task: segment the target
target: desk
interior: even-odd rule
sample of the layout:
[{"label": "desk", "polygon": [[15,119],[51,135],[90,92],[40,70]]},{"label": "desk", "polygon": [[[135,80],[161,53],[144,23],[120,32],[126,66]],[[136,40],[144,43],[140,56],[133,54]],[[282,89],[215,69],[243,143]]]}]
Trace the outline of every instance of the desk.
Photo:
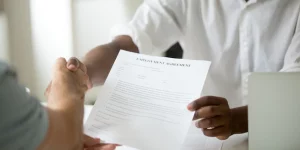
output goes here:
[{"label": "desk", "polygon": [[[242,134],[240,135],[235,135],[229,138],[228,140],[224,141],[223,145],[221,150],[248,150],[248,134]],[[85,105],[84,123],[86,121],[88,116],[90,113],[92,109],[92,106],[90,105]],[[116,150],[134,150],[130,148],[120,147]]]}]

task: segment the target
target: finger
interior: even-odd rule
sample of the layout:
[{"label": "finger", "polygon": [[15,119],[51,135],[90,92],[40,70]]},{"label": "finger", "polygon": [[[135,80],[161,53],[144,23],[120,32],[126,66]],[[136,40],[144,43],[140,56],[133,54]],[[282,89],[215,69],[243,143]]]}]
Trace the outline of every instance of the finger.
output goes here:
[{"label": "finger", "polygon": [[224,136],[218,136],[216,137],[220,140],[224,140],[228,139],[230,135],[226,135]]},{"label": "finger", "polygon": [[87,69],[85,65],[75,57],[71,57],[68,62],[67,66],[69,70],[73,71],[77,71],[77,69],[81,69],[84,73],[87,73]]},{"label": "finger", "polygon": [[88,89],[94,88],[93,87],[93,85],[90,79],[89,79],[88,83],[87,87],[88,85]]},{"label": "finger", "polygon": [[195,112],[193,120],[196,120],[202,118],[211,118],[216,116],[223,115],[224,111],[225,111],[223,107],[219,106],[205,106],[207,107],[203,107],[199,109]]},{"label": "finger", "polygon": [[85,65],[83,63],[77,59],[79,63],[79,67],[83,72],[87,74],[87,69]]},{"label": "finger", "polygon": [[87,135],[84,135],[83,139],[84,141],[84,146],[92,146],[98,144],[100,144],[101,140],[98,138],[93,138]]},{"label": "finger", "polygon": [[54,66],[54,69],[57,70],[65,69],[66,67],[66,65],[67,63],[65,58],[60,57],[60,58],[57,59]]},{"label": "finger", "polygon": [[85,65],[77,59],[79,63],[79,67],[82,72],[84,72],[86,80],[86,85],[88,89],[91,89],[92,88],[92,84],[90,80],[88,75],[87,74],[87,69]]},{"label": "finger", "polygon": [[220,126],[224,126],[226,123],[226,118],[222,116],[218,116],[216,117],[210,118],[197,121],[196,123],[196,127],[199,128],[215,128]]},{"label": "finger", "polygon": [[118,145],[112,144],[99,144],[86,148],[88,150],[115,150],[117,146]]},{"label": "finger", "polygon": [[[86,74],[87,74],[87,68],[85,64],[84,64],[76,58],[74,56],[73,59],[76,59],[79,64],[79,68]],[[88,89],[90,89],[94,86],[93,85],[89,78],[88,79],[88,84],[87,82]]]},{"label": "finger", "polygon": [[225,134],[226,134],[227,130],[226,132],[226,128],[225,126],[221,126],[219,127],[214,128],[212,129],[201,129],[203,130],[203,134],[209,137],[212,137],[221,136]]},{"label": "finger", "polygon": [[81,74],[80,72],[81,76],[83,72],[83,78],[88,89],[91,89],[93,87],[89,77],[87,74],[80,70]]},{"label": "finger", "polygon": [[187,108],[189,109],[187,110],[194,111],[201,108],[201,107],[214,105],[216,106],[222,104],[227,103],[227,100],[225,98],[210,96],[204,96],[206,97],[202,97],[196,100],[189,104]]},{"label": "finger", "polygon": [[72,57],[68,60],[67,64],[67,68],[71,71],[77,71],[78,68],[79,70],[80,65],[79,60],[77,58],[73,57]]},{"label": "finger", "polygon": [[88,78],[88,84],[87,82],[88,89],[91,89],[93,86],[92,81],[91,83],[90,78]]},{"label": "finger", "polygon": [[77,70],[79,71],[73,72],[76,74],[78,83],[81,84],[79,85],[84,87],[84,91],[87,91],[89,88],[89,83],[90,83],[88,75],[81,70]]}]

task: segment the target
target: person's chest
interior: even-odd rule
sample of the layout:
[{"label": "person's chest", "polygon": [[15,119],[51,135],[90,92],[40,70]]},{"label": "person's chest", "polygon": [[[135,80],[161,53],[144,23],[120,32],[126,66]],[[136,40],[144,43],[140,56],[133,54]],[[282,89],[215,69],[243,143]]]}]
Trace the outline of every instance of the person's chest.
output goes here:
[{"label": "person's chest", "polygon": [[217,0],[209,1],[205,0],[195,1],[190,3],[190,8],[187,12],[187,22],[183,37],[180,41],[184,50],[184,58],[204,59],[213,61],[212,69],[217,66],[230,65],[230,70],[240,70],[244,72],[267,71],[277,71],[282,68],[284,57],[294,34],[299,14],[300,0],[250,0],[247,4],[241,0]]}]

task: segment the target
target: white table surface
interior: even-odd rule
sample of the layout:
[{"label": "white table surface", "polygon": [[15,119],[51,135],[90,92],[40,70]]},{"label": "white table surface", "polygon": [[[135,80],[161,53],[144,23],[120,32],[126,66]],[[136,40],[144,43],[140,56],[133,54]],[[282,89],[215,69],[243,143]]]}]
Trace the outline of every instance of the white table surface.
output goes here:
[{"label": "white table surface", "polygon": [[[224,141],[223,145],[221,150],[248,150],[248,134],[242,134],[240,135],[235,135],[229,138],[228,140]],[[90,105],[85,105],[85,109],[84,120],[85,122],[92,109],[92,106]],[[122,147],[120,147],[116,150],[133,150],[128,148]]]}]

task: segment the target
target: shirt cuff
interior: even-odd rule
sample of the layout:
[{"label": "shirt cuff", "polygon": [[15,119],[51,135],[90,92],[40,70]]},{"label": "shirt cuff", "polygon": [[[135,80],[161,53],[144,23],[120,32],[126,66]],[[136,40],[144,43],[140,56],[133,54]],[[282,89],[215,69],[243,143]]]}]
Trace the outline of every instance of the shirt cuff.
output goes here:
[{"label": "shirt cuff", "polygon": [[300,64],[299,63],[295,63],[290,65],[285,66],[282,70],[279,71],[281,72],[300,72]]}]

